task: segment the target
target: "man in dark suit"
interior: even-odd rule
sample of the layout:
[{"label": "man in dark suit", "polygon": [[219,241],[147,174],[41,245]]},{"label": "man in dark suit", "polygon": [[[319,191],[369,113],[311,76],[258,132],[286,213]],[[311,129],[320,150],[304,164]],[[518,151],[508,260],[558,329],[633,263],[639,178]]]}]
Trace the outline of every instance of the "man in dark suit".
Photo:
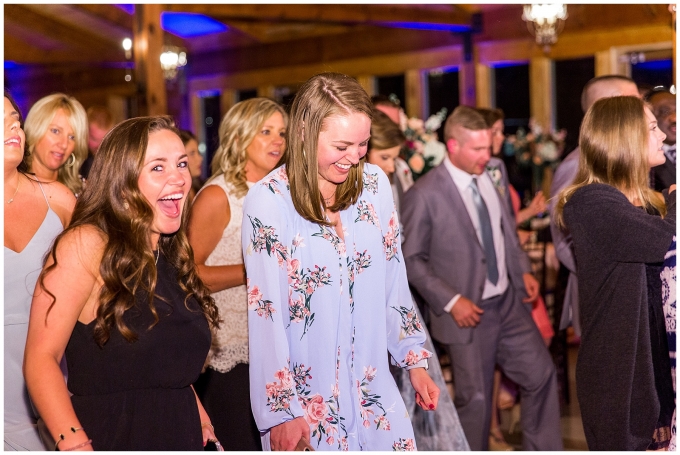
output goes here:
[{"label": "man in dark suit", "polygon": [[452,362],[456,407],[471,450],[488,450],[494,368],[497,363],[509,378],[520,386],[523,445],[524,450],[562,450],[562,444],[555,367],[530,313],[529,302],[535,299],[539,291],[538,283],[531,274],[529,260],[519,245],[513,215],[496,188],[503,182],[494,182],[486,170],[490,158],[491,134],[481,114],[469,107],[459,105],[447,119],[444,132],[449,158],[422,178],[405,194],[402,208],[405,237],[403,248],[409,282],[426,301],[430,315],[432,336],[446,346]]},{"label": "man in dark suit", "polygon": [[653,112],[657,120],[659,129],[666,134],[663,147],[666,158],[665,163],[658,166],[653,167],[651,171],[650,182],[651,187],[657,191],[661,191],[676,183],[676,97],[667,90],[664,89],[660,90],[654,90],[648,94],[646,100],[650,103]]}]

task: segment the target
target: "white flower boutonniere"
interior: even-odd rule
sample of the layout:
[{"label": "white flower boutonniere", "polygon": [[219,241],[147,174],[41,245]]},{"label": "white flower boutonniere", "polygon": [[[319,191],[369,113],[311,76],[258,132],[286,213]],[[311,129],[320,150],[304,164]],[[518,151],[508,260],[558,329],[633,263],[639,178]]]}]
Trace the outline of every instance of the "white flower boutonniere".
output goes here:
[{"label": "white flower boutonniere", "polygon": [[505,194],[506,190],[505,186],[502,183],[502,174],[501,170],[497,167],[491,166],[487,166],[486,169],[491,179],[494,186],[502,197],[505,198]]}]

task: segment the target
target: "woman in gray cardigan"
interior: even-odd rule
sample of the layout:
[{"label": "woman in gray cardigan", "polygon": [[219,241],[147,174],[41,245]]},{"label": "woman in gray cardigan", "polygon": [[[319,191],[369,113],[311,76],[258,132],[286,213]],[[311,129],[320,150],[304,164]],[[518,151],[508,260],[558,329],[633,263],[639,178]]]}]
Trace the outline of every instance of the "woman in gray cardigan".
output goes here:
[{"label": "woman in gray cardigan", "polygon": [[676,212],[676,197],[674,185],[664,199],[649,189],[647,178],[650,167],[663,162],[662,140],[666,137],[657,127],[655,117],[642,101],[633,97],[612,97],[597,101],[586,114],[581,128],[580,141],[581,154],[578,173],[573,185],[559,193],[556,214],[558,223],[565,224],[573,238],[579,283],[579,297],[581,304],[582,339],[576,369],[576,385],[586,438],[590,450],[640,450],[665,448],[668,444],[673,391],[669,368],[664,368],[669,357],[663,322],[661,302],[656,298],[648,268],[660,266],[675,234]]}]

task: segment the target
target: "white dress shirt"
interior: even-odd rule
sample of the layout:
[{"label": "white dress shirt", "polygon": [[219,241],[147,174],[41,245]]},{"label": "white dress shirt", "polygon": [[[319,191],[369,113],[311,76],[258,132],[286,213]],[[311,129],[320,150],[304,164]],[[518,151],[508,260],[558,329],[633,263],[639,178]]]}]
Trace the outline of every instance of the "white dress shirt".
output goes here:
[{"label": "white dress shirt", "polygon": [[[486,204],[491,222],[499,278],[495,285],[486,278],[482,296],[482,301],[502,294],[507,289],[509,282],[505,257],[504,239],[501,224],[501,203],[497,192],[489,175],[485,172],[478,176],[474,176],[456,167],[447,157],[443,162],[460,194],[476,232],[480,244],[482,244],[482,237],[477,209],[474,202],[470,186],[472,179],[476,177],[480,195]],[[462,295],[457,293],[444,308],[448,313]]]}]

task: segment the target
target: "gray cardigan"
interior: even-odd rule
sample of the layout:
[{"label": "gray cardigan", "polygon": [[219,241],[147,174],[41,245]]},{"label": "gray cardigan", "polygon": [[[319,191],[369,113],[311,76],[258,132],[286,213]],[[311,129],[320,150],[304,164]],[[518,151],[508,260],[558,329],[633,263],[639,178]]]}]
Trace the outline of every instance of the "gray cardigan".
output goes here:
[{"label": "gray cardigan", "polygon": [[577,190],[564,206],[564,219],[573,239],[579,282],[582,336],[576,370],[576,387],[587,442],[590,450],[645,450],[652,441],[652,437],[659,415],[660,408],[655,385],[651,348],[645,264],[662,262],[675,234],[676,212],[676,196],[674,191],[667,199],[668,214],[662,219],[633,206],[621,192],[611,186],[602,184],[591,184]]}]

